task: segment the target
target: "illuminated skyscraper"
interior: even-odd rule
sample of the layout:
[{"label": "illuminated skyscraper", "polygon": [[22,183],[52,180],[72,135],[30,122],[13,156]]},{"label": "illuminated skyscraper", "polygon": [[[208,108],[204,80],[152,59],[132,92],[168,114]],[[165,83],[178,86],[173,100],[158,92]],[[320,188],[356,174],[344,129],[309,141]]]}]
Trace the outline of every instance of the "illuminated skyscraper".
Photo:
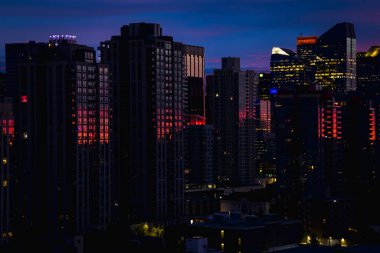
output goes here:
[{"label": "illuminated skyscraper", "polygon": [[[185,47],[182,43],[175,42],[172,37],[163,35],[160,24],[132,23],[121,28],[121,34],[113,37],[108,41],[102,42],[100,46],[102,62],[109,64],[112,72],[113,93],[115,110],[113,121],[114,130],[112,138],[115,142],[115,160],[118,171],[119,186],[115,187],[116,195],[120,208],[120,216],[124,216],[126,222],[139,222],[143,221],[164,222],[173,222],[183,214],[184,175],[183,146],[183,134],[187,87],[186,86]],[[202,77],[201,67],[194,66],[194,70],[189,66],[189,71],[193,70],[196,75]],[[197,62],[201,63],[203,59],[199,57]]]},{"label": "illuminated skyscraper", "polygon": [[[8,80],[13,80],[15,105],[17,113],[15,120],[17,156],[16,188],[18,193],[16,211],[19,230],[15,232],[20,236],[27,231],[34,231],[24,236],[35,238],[35,242],[54,247],[66,247],[63,238],[81,235],[90,230],[105,230],[111,218],[110,207],[110,175],[111,171],[109,139],[110,105],[109,75],[108,66],[96,63],[96,56],[93,48],[77,44],[74,36],[55,35],[50,37],[49,43],[34,43],[6,44],[7,62],[11,75]],[[16,62],[11,56],[19,55]]]},{"label": "illuminated skyscraper", "polygon": [[305,72],[306,70],[306,75],[311,85],[315,80],[316,67],[317,57],[317,41],[318,37],[316,36],[300,36],[298,37],[297,38],[297,55],[304,60],[306,67]]},{"label": "illuminated skyscraper", "polygon": [[301,36],[297,37],[297,55],[303,59],[308,61],[313,60],[314,60],[315,57],[317,52],[317,41],[318,37],[316,36]]},{"label": "illuminated skyscraper", "polygon": [[[258,93],[258,99],[263,100],[267,100],[270,98],[271,88],[271,74],[269,73],[259,73]],[[272,91],[273,93],[273,90]]]},{"label": "illuminated skyscraper", "polygon": [[315,81],[325,89],[332,90],[336,94],[346,94],[347,92],[356,90],[356,37],[354,25],[350,23],[338,23],[318,38],[317,52],[318,58],[316,68]]},{"label": "illuminated skyscraper", "polygon": [[357,89],[358,93],[363,95],[368,96],[380,95],[380,46],[373,46],[366,52],[359,52],[357,55]]},{"label": "illuminated skyscraper", "polygon": [[272,48],[271,63],[270,62],[271,68],[271,86],[279,90],[295,90],[301,88],[307,87],[310,83],[307,74],[307,66],[306,61],[301,58],[295,53],[291,50],[277,47]]},{"label": "illuminated skyscraper", "polygon": [[215,164],[217,179],[220,184],[231,185],[248,185],[253,184],[255,176],[254,147],[254,138],[255,134],[254,129],[255,104],[257,97],[257,90],[258,76],[255,72],[250,70],[244,71],[240,70],[240,58],[227,57],[222,59],[222,69],[215,69],[213,76],[207,77],[208,115],[207,122],[214,126],[216,134],[214,139],[215,143]]},{"label": "illuminated skyscraper", "polygon": [[[321,190],[319,183],[316,179],[321,180],[316,174],[321,175],[323,169],[321,163],[320,155],[322,150],[321,141],[318,135],[319,131],[319,106],[323,101],[323,96],[318,92],[284,92],[278,94],[276,99],[273,104],[274,120],[273,126],[276,134],[277,168],[277,175],[279,180],[279,184],[291,191],[298,190],[299,192],[308,190],[312,194],[311,190]],[[285,196],[288,191],[284,191]],[[310,180],[312,176],[313,180]]]}]

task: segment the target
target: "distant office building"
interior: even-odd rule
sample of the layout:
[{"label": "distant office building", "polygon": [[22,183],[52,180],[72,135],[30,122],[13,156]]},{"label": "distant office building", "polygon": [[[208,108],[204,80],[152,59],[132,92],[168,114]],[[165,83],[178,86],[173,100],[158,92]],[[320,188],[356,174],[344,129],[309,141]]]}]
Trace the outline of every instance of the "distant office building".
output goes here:
[{"label": "distant office building", "polygon": [[302,36],[297,37],[297,55],[303,59],[309,61],[314,60],[315,57],[317,52],[317,42],[318,36],[304,36],[300,35]]},{"label": "distant office building", "polygon": [[291,50],[277,47],[273,47],[272,52],[270,65],[271,73],[271,87],[280,90],[294,90],[306,87],[310,85],[310,81],[307,76],[307,66],[306,61],[301,58],[295,53]]},{"label": "distant office building", "polygon": [[376,96],[380,95],[380,46],[373,46],[366,52],[361,52],[357,53],[357,89],[358,93],[368,97],[369,96]]},{"label": "distant office building", "polygon": [[332,90],[336,94],[346,94],[347,92],[356,90],[356,37],[354,25],[350,23],[338,23],[318,38],[318,47],[317,51],[318,57],[316,68],[315,81],[325,89]]},{"label": "distant office building", "polygon": [[270,133],[272,129],[272,110],[270,100],[259,100],[258,104],[259,102],[257,113],[259,123],[258,127],[259,127],[261,131],[265,132]]},{"label": "distant office building", "polygon": [[197,122],[193,122],[186,126],[184,131],[185,139],[184,145],[185,175],[185,182],[187,186],[189,184],[202,185],[214,184],[214,170],[213,157],[214,153],[213,144],[213,127],[210,125],[201,124],[197,124]]},{"label": "distant office building", "polygon": [[369,180],[370,174],[374,170],[374,154],[376,145],[375,107],[373,101],[365,99],[354,94],[339,96],[334,96],[331,94],[325,94],[323,101],[319,104],[318,137],[322,142],[323,148],[323,152],[321,152],[321,158],[325,168],[324,174],[326,190],[326,197],[333,197],[350,196],[353,192],[352,186],[359,182],[359,180]]},{"label": "distant office building", "polygon": [[297,38],[297,55],[305,61],[306,69],[306,75],[310,83],[313,83],[315,80],[316,67],[317,57],[317,51],[318,47],[317,42],[318,36],[300,36],[298,37]]},{"label": "distant office building", "polygon": [[90,230],[105,230],[111,219],[110,180],[111,167],[110,160],[110,100],[109,73],[108,66],[96,63],[96,54],[93,48],[77,44],[74,36],[52,35],[48,43],[32,43],[6,44],[7,64],[9,71],[9,84],[13,88],[7,91],[13,93],[17,115],[15,120],[17,156],[16,185],[18,202],[16,208],[19,236],[25,231],[36,231],[24,236],[33,236],[34,240],[53,247],[61,247],[62,236],[73,236],[82,234]]},{"label": "distant office building", "polygon": [[262,177],[270,177],[275,176],[276,172],[276,167],[275,138],[275,134],[272,128],[272,119],[273,115],[272,102],[269,100],[260,100],[257,102],[256,115],[256,124],[255,131],[256,135],[255,146],[255,153],[256,167],[258,174]]},{"label": "distant office building", "polygon": [[337,190],[346,177],[342,170],[343,159],[342,130],[342,105],[335,101],[330,92],[324,91],[297,91],[295,92],[282,92],[277,94],[273,104],[273,125],[276,136],[276,163],[277,185],[279,197],[278,212],[287,217],[301,219],[305,233],[320,233],[324,225],[322,220],[327,218],[321,214],[326,211],[322,205],[323,201],[337,194]]},{"label": "distant office building", "polygon": [[[100,47],[102,63],[109,64],[112,72],[113,95],[115,108],[113,122],[114,131],[112,138],[116,140],[113,148],[115,152],[115,164],[120,185],[115,185],[116,198],[120,209],[119,214],[128,222],[152,221],[157,222],[172,222],[183,215],[184,209],[183,197],[184,193],[184,155],[183,146],[184,136],[183,132],[187,93],[186,71],[198,78],[203,77],[202,67],[198,65],[203,62],[201,49],[190,49],[186,52],[184,44],[174,41],[172,37],[163,35],[160,24],[133,23],[121,27],[121,34],[101,43]],[[186,70],[185,60],[185,51],[189,57],[197,55],[198,60]]]},{"label": "distant office building", "polygon": [[263,100],[269,100],[271,91],[273,94],[274,90],[271,90],[271,74],[269,73],[259,73],[259,78],[258,89],[257,96],[258,94],[258,99]]},{"label": "distant office building", "polygon": [[244,71],[240,70],[240,63],[239,58],[226,57],[228,58],[222,58],[222,69],[215,69],[213,75],[207,77],[208,115],[207,122],[214,126],[216,135],[214,139],[215,143],[215,163],[217,180],[220,184],[233,185],[247,185],[252,184],[255,176],[254,147],[254,127],[255,105],[257,94],[257,85],[258,77],[256,73],[250,70]]},{"label": "distant office building", "polygon": [[[334,233],[344,235],[348,227],[342,225],[347,217],[347,223],[352,225],[355,221],[355,213],[345,209],[347,205],[354,205],[354,195],[371,202],[370,197],[375,188],[378,162],[377,156],[379,151],[377,141],[377,125],[378,104],[377,100],[363,98],[355,94],[334,97],[331,91],[313,91],[315,92],[278,93],[274,105],[274,129],[276,136],[277,183],[281,193],[285,193],[281,198],[284,216],[301,218],[307,232],[315,231],[317,227],[322,228],[326,226],[319,221],[326,220],[325,224],[339,222],[340,229],[336,228]],[[342,219],[335,218],[336,222],[321,216],[323,212],[327,212],[328,207],[324,207],[322,202],[334,199],[345,199],[345,205],[339,207],[336,211],[342,214]],[[360,201],[362,206],[366,206],[365,202]],[[376,217],[372,212],[371,217]]]},{"label": "distant office building", "polygon": [[185,45],[185,60],[186,68],[187,90],[188,88],[185,108],[186,114],[185,118],[186,122],[186,126],[184,132],[184,166],[186,190],[193,187],[200,187],[214,184],[214,171],[213,154],[214,150],[213,145],[213,127],[210,125],[206,125],[205,110],[204,67],[204,48],[202,47]]},{"label": "distant office building", "polygon": [[4,97],[0,95],[0,158],[1,160],[0,167],[1,165],[0,178],[0,248],[12,239],[14,232],[14,225],[13,221],[14,215],[13,208],[15,200],[14,195],[14,187],[15,183],[14,172],[15,167],[14,164],[14,118],[11,98]]},{"label": "distant office building", "polygon": [[204,72],[204,47],[185,45],[184,49],[184,53],[186,68],[186,72],[188,93],[186,115],[199,115],[205,117],[205,105]]},{"label": "distant office building", "polygon": [[240,71],[241,70],[240,65],[240,58],[236,57],[224,57],[221,59],[222,69],[228,69],[236,71]]},{"label": "distant office building", "polygon": [[275,136],[272,130],[272,107],[271,103],[270,98],[273,94],[277,92],[277,89],[271,87],[271,77],[269,73],[259,73],[258,94],[258,99],[256,102],[256,112],[255,141],[255,154],[256,168],[257,172],[260,177],[270,177],[275,176],[275,172],[276,168],[275,163]]},{"label": "distant office building", "polygon": [[219,196],[221,193],[215,188],[214,145],[214,129],[212,125],[207,125],[205,115],[205,100],[204,77],[204,49],[200,47],[185,45],[185,51],[186,75],[188,90],[185,101],[188,103],[185,107],[186,114],[185,118],[186,124],[184,131],[184,172],[185,188],[184,199],[185,197],[184,212],[185,216],[191,218],[196,215],[207,215],[218,210],[219,206]]},{"label": "distant office building", "polygon": [[215,121],[215,104],[216,102],[211,95],[211,94],[213,91],[214,85],[213,87],[214,77],[213,75],[207,75],[206,78],[206,95],[205,93],[206,101],[206,107],[205,111],[206,117],[206,123],[209,124],[210,124]]},{"label": "distant office building", "polygon": [[[306,90],[288,90],[282,89],[273,90],[271,104],[273,113],[272,124],[276,139],[276,163],[277,185],[280,193],[287,192],[280,197],[280,210],[285,216],[301,218],[305,229],[308,233],[315,232],[334,233],[334,236],[346,237],[350,225],[357,224],[369,224],[369,220],[378,220],[372,211],[367,213],[367,219],[358,218],[366,215],[357,215],[350,209],[355,205],[362,206],[364,210],[372,209],[364,203],[370,202],[374,192],[380,192],[376,185],[379,163],[377,157],[379,153],[377,129],[378,99],[377,93],[378,87],[378,48],[373,46],[369,51],[357,54],[358,65],[356,74],[356,38],[353,24],[339,23],[320,36],[297,37],[297,55],[305,64],[306,79],[311,88]],[[291,52],[278,49],[276,58],[279,69],[283,68],[281,64],[288,63]],[[288,77],[292,77],[294,73],[288,72],[289,76],[282,77],[272,70],[272,77],[280,76],[285,84]],[[330,203],[334,208],[334,212],[329,213],[330,207],[325,203]],[[337,204],[340,200],[343,205]]]},{"label": "distant office building", "polygon": [[378,99],[366,98],[354,93],[346,96],[337,96],[327,99],[322,112],[324,119],[322,122],[322,138],[324,141],[324,159],[326,166],[326,175],[327,183],[331,196],[351,196],[354,192],[353,185],[361,184],[369,186],[369,182],[374,182],[378,172],[377,168],[378,132],[377,122],[378,106]]},{"label": "distant office building", "polygon": [[323,165],[320,158],[322,151],[321,141],[318,137],[319,125],[319,105],[323,98],[319,92],[292,92],[278,94],[273,106],[274,114],[274,130],[276,134],[276,164],[278,184],[283,195],[283,201],[289,201],[284,207],[289,208],[284,215],[291,217],[297,217],[298,208],[297,201],[305,192],[310,196],[318,197],[323,196],[323,180]]}]

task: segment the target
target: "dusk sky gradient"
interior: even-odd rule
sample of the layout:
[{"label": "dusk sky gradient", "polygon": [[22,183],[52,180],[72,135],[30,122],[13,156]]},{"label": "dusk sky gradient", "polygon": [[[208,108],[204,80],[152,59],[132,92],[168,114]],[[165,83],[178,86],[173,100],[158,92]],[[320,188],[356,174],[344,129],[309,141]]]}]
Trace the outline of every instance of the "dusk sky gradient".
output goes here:
[{"label": "dusk sky gradient", "polygon": [[46,42],[51,34],[71,34],[77,36],[78,43],[97,47],[100,41],[107,40],[113,35],[117,35],[121,26],[133,22],[152,22],[161,24],[165,35],[173,36],[176,41],[206,47],[206,69],[218,68],[220,64],[220,58],[224,56],[236,56],[242,58],[242,67],[249,68],[259,71],[269,70],[269,62],[272,46],[278,46],[296,50],[296,38],[301,32],[305,35],[320,35],[336,23],[343,22],[351,22],[355,24],[358,43],[358,51],[363,51],[374,45],[380,45],[380,0],[221,0],[67,0],[63,1],[47,0],[0,0],[0,71],[5,72],[5,56],[4,47],[5,43],[24,42],[31,40]]}]

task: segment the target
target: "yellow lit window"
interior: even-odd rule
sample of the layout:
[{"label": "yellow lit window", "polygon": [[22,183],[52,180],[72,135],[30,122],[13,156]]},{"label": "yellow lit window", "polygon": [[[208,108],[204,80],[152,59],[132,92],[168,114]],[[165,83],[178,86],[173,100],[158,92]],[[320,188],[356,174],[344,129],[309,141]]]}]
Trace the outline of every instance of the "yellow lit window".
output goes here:
[{"label": "yellow lit window", "polygon": [[2,184],[3,187],[7,187],[7,180],[4,180]]},{"label": "yellow lit window", "polygon": [[223,238],[224,238],[224,230],[221,230],[220,233],[220,237]]},{"label": "yellow lit window", "polygon": [[238,239],[238,245],[241,245],[242,243],[242,241],[240,237]]},{"label": "yellow lit window", "polygon": [[4,158],[2,160],[3,165],[6,165],[7,164],[7,160],[8,159]]},{"label": "yellow lit window", "polygon": [[224,250],[224,243],[221,243],[220,246],[221,250]]}]

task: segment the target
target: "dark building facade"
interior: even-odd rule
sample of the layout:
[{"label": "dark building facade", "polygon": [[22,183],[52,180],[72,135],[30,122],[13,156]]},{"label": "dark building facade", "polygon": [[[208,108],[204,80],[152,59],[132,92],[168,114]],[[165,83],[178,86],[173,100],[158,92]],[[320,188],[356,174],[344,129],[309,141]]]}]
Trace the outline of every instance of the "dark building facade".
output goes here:
[{"label": "dark building facade", "polygon": [[204,65],[204,47],[185,45],[185,52],[184,56],[186,65],[187,95],[185,109],[186,114],[185,117],[186,124],[184,132],[185,136],[184,146],[185,178],[186,189],[194,187],[200,187],[213,184],[214,182],[213,145],[213,127],[210,125],[206,125],[205,110]]},{"label": "dark building facade", "polygon": [[163,36],[160,24],[134,23],[121,27],[121,34],[101,43],[100,47],[102,63],[109,64],[112,72],[113,96],[114,100],[113,137],[114,141],[116,176],[121,184],[115,186],[116,197],[120,209],[119,213],[128,222],[152,221],[157,222],[173,222],[183,214],[184,177],[183,144],[184,139],[183,132],[187,90],[185,60],[185,47],[182,43],[176,42],[170,36]]},{"label": "dark building facade", "polygon": [[[278,93],[274,99],[273,107],[274,113],[273,127],[276,134],[277,185],[280,193],[279,212],[286,216],[299,218],[303,221],[305,232],[309,233],[316,233],[320,236],[327,238],[329,233],[337,238],[348,236],[347,232],[350,227],[369,225],[369,215],[372,221],[378,220],[367,204],[378,190],[376,186],[378,166],[377,116],[377,99],[364,98],[354,93],[334,97],[332,91],[309,91],[307,92],[298,92]],[[357,214],[366,210],[367,215]]]},{"label": "dark building facade", "polygon": [[6,79],[6,75],[2,73],[0,73],[0,95],[3,96],[4,96],[4,92]]},{"label": "dark building facade", "polygon": [[[93,48],[76,44],[75,36],[52,35],[48,43],[38,43],[32,42],[6,45],[7,65],[10,73],[8,79],[11,83],[12,89],[7,90],[14,93],[16,116],[15,120],[17,155],[16,194],[17,202],[14,213],[18,221],[16,235],[33,237],[33,243],[49,242],[47,247],[66,247],[63,238],[81,235],[91,230],[105,230],[111,219],[110,207],[111,203],[110,180],[111,167],[110,160],[110,94],[108,66],[96,63],[96,55]],[[71,248],[78,242],[71,242]]]},{"label": "dark building facade", "polygon": [[207,85],[208,109],[207,122],[215,127],[215,159],[216,175],[218,183],[229,185],[247,185],[252,184],[255,176],[254,147],[254,138],[255,134],[254,129],[255,104],[257,95],[257,87],[258,77],[256,73],[250,70],[244,71],[240,70],[240,63],[239,58],[226,57],[222,59],[222,69],[216,69],[212,76],[207,76]]},{"label": "dark building facade", "polygon": [[270,73],[259,73],[258,94],[258,98],[256,102],[256,113],[255,120],[256,118],[255,135],[255,154],[256,168],[257,172],[260,177],[270,177],[275,176],[276,167],[275,154],[275,135],[272,129],[272,121],[273,113],[271,101],[270,99],[273,95],[270,93],[276,93],[277,89],[271,87],[271,77]]},{"label": "dark building facade", "polygon": [[276,149],[277,153],[276,160],[276,164],[278,185],[282,194],[281,200],[285,202],[282,207],[288,210],[283,210],[285,216],[301,218],[300,213],[301,207],[297,205],[299,200],[305,196],[318,198],[323,196],[323,164],[321,164],[322,145],[321,141],[318,137],[319,115],[319,105],[323,97],[317,92],[313,93],[295,92],[289,93],[279,93],[274,103],[274,122],[273,126],[276,134]]},{"label": "dark building facade", "polygon": [[366,52],[361,52],[357,53],[357,91],[358,93],[368,97],[376,96],[380,95],[380,46],[373,46]]},{"label": "dark building facade", "polygon": [[185,139],[184,149],[185,157],[184,155],[185,165],[185,185],[207,185],[214,184],[215,180],[214,175],[214,171],[213,156],[214,152],[213,141],[213,127],[210,125],[201,124],[197,125],[195,124],[191,124],[186,127],[184,131]]},{"label": "dark building facade", "polygon": [[13,209],[14,201],[14,179],[13,175],[15,167],[14,166],[14,120],[12,99],[6,97],[0,96],[0,154],[1,156],[0,187],[0,249],[12,239],[14,231]]}]

